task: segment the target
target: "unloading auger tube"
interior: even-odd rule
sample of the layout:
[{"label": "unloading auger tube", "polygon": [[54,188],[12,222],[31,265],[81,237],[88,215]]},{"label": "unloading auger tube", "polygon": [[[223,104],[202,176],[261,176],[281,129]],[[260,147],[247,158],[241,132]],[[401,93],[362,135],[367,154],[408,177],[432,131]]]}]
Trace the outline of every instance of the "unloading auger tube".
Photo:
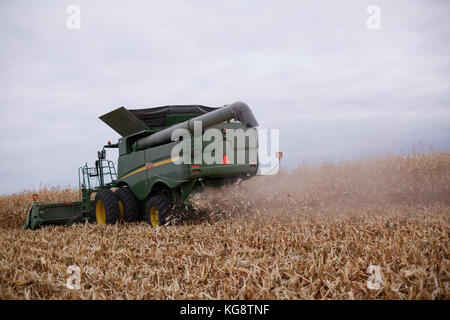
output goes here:
[{"label": "unloading auger tube", "polygon": [[229,105],[224,106],[216,110],[194,118],[176,125],[170,127],[153,134],[150,136],[142,138],[136,141],[135,146],[135,150],[140,150],[148,148],[170,142],[172,137],[172,132],[178,129],[185,129],[192,133],[194,130],[194,121],[201,121],[203,130],[207,128],[228,120],[236,119],[242,123],[247,128],[257,127],[258,123],[248,105],[243,102],[236,102]]}]

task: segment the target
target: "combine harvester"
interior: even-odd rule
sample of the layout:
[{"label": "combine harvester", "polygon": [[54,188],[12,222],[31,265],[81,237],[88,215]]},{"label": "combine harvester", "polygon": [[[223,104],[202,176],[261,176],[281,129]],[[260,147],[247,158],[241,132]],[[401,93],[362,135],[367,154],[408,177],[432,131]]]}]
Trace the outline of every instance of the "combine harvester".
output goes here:
[{"label": "combine harvester", "polygon": [[[172,215],[175,201],[186,200],[199,181],[202,186],[209,181],[218,181],[231,178],[246,178],[256,175],[258,171],[258,161],[250,161],[250,152],[258,152],[258,143],[252,145],[246,141],[241,146],[227,138],[226,131],[230,129],[256,130],[258,124],[251,110],[245,103],[237,102],[218,108],[212,108],[198,105],[172,106],[132,110],[121,107],[99,118],[122,136],[115,145],[109,142],[99,153],[94,167],[83,166],[78,169],[80,197],[79,202],[47,204],[39,203],[36,194],[23,229],[34,229],[48,225],[69,225],[76,222],[96,222],[100,224],[113,224],[122,219],[127,222],[145,220],[153,227],[166,224]],[[204,164],[197,161],[200,151],[195,149],[197,136],[180,136],[176,141],[172,141],[174,130],[183,129],[189,133],[194,133],[195,124],[200,122],[203,130],[216,127],[222,133],[224,150],[222,163]],[[184,140],[191,139],[191,163],[179,163],[179,157],[172,157],[172,149]],[[106,159],[106,148],[118,148],[119,155],[117,173],[112,161]],[[235,157],[239,148],[245,148],[246,159],[245,163],[230,160],[226,153]],[[200,145],[203,150],[207,144],[201,139]],[[276,153],[279,161],[282,153]]]}]

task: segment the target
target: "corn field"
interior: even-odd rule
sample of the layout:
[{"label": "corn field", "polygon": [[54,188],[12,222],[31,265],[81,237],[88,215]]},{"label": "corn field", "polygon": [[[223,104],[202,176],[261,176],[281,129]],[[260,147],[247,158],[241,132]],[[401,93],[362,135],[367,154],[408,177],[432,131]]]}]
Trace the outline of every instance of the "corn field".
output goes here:
[{"label": "corn field", "polygon": [[[92,224],[44,228],[34,231],[21,229],[32,201],[33,190],[0,197],[0,299],[449,299],[450,152],[432,151],[315,165],[302,164],[293,170],[281,170],[277,176],[255,177],[236,185],[212,187],[193,195],[190,205],[179,212],[172,226],[152,228],[144,222],[109,226]],[[68,188],[43,187],[38,191],[42,202],[77,201],[78,191]],[[67,289],[67,267],[77,265],[81,271],[80,290]]]}]

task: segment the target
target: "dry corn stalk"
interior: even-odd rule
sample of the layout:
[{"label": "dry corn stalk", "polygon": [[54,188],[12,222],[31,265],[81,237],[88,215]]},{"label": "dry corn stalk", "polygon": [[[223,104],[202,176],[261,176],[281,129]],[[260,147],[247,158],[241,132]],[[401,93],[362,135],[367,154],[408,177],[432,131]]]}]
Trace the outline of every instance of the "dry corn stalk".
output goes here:
[{"label": "dry corn stalk", "polygon": [[[175,226],[153,229],[144,223],[112,226],[76,225],[69,227],[50,227],[34,231],[20,229],[31,201],[31,191],[0,197],[0,299],[298,299],[449,299],[449,274],[450,154],[446,152],[433,152],[312,166],[303,165],[292,171],[284,171],[273,177],[256,177],[239,185],[208,189],[194,197],[188,212],[181,215]],[[77,199],[77,190],[56,188],[42,188],[39,193],[42,201],[72,201]],[[67,267],[77,265],[81,269],[80,290],[67,289]],[[369,289],[367,284],[373,266],[379,266],[383,283],[377,291]]]}]

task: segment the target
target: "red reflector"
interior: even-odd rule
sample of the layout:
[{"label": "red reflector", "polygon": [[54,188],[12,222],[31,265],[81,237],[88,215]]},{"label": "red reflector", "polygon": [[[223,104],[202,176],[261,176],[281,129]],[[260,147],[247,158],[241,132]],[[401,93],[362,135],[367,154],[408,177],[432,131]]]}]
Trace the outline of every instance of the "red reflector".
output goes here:
[{"label": "red reflector", "polygon": [[72,203],[70,202],[66,203],[64,204],[66,205],[72,205]]},{"label": "red reflector", "polygon": [[198,163],[197,165],[192,165],[192,167],[190,168],[196,169],[200,168],[199,167]]},{"label": "red reflector", "polygon": [[192,171],[192,174],[198,174],[201,172],[199,170],[196,170]]},{"label": "red reflector", "polygon": [[223,156],[222,164],[231,164],[230,160],[229,159],[226,154]]}]

